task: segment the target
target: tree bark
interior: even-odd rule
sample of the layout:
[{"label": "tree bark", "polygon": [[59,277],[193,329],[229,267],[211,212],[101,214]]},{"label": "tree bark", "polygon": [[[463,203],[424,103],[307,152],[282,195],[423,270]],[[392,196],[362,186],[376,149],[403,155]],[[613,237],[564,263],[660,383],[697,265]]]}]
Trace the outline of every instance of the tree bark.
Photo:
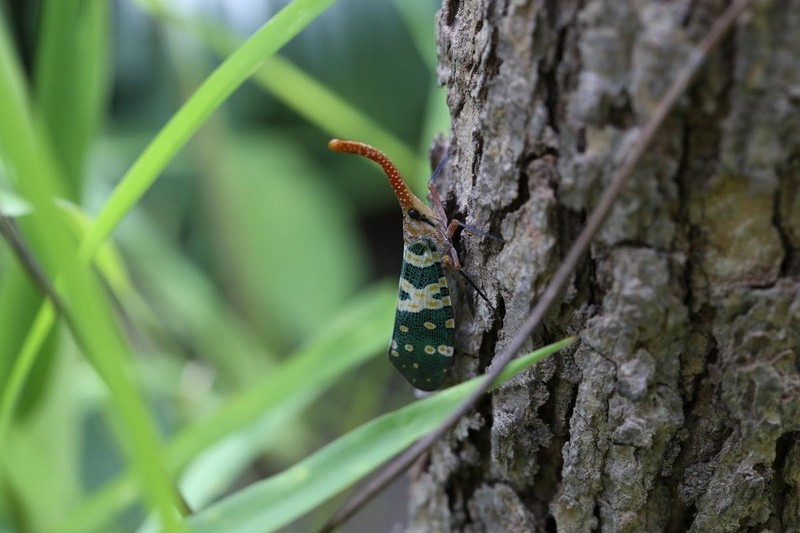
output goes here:
[{"label": "tree bark", "polygon": [[[410,531],[679,531],[800,530],[800,121],[800,0],[757,1],[703,68],[634,173],[558,305],[530,340],[530,348],[579,332],[578,347],[551,358],[493,394],[432,451],[428,466],[412,483]],[[443,180],[449,214],[503,236],[503,244],[465,233],[458,243],[466,270],[498,305],[496,315],[458,286],[455,382],[482,373],[512,336],[554,273],[610,177],[639,136],[639,129],[693,49],[728,2],[719,1],[630,2],[513,0],[446,0],[439,15],[440,80],[447,85],[452,127],[448,176]]]}]

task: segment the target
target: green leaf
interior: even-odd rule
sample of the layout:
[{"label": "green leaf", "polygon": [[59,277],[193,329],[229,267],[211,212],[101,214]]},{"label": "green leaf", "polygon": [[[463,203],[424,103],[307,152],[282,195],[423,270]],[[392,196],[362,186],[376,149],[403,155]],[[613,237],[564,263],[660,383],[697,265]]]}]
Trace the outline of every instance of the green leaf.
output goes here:
[{"label": "green leaf", "polygon": [[[380,148],[392,157],[398,168],[410,170],[426,163],[426,158],[416,153],[382,125],[379,124],[287,59],[277,54],[264,60],[253,76],[253,81],[311,123],[315,125],[332,137],[363,140]],[[142,0],[137,0],[141,7],[166,23],[180,27],[192,33],[195,37],[217,53],[224,56],[230,54],[239,45],[239,38],[217,21],[202,17],[187,17],[170,10],[170,6],[165,3]],[[429,48],[430,55],[435,63],[435,50],[433,44],[433,27],[430,23]],[[427,10],[412,9],[418,17]],[[427,146],[418,153],[426,154]],[[424,184],[420,191],[425,191]]]},{"label": "green leaf", "polygon": [[[116,295],[121,296],[131,291],[132,287],[124,261],[119,251],[113,242],[105,242],[98,250],[94,259],[94,263],[105,281]],[[92,218],[77,205],[67,201],[59,201],[58,205],[62,208],[66,216],[65,220],[68,224],[73,235],[80,241],[92,223]]]},{"label": "green leaf", "polygon": [[[220,372],[220,382],[232,384],[251,384],[268,368],[275,365],[275,354],[266,347],[250,324],[243,322],[210,277],[177,248],[158,226],[140,210],[135,210],[130,217],[130,223],[119,229],[118,236],[121,248],[126,252],[129,267],[137,280],[137,287],[141,293],[132,291],[120,297],[134,322],[158,338],[174,338],[182,346]],[[156,262],[151,260],[154,256],[160,259]]]},{"label": "green leaf", "polygon": [[4,190],[0,187],[0,215],[11,218],[19,217],[31,213],[32,209],[30,204],[12,191]]},{"label": "green leaf", "polygon": [[[5,26],[0,23],[0,117],[0,153],[17,179],[16,184],[20,193],[33,207],[33,213],[20,224],[27,238],[44,264],[62,274],[58,288],[71,331],[85,352],[86,358],[105,382],[113,400],[114,414],[123,429],[118,440],[135,468],[148,502],[157,513],[166,531],[178,531],[182,528],[175,513],[177,502],[172,483],[162,467],[163,459],[154,422],[130,375],[131,354],[114,322],[110,304],[93,270],[80,265],[77,259],[76,243],[67,230],[63,213],[55,204],[55,199],[61,197],[62,175],[36,122],[25,90],[21,68],[12,53]],[[10,382],[16,391],[8,395],[4,390],[0,407],[0,438],[4,438],[20,389],[17,385],[24,382],[25,375],[16,374],[16,370],[31,363],[31,358],[15,364]]]},{"label": "green leaf", "polygon": [[160,131],[122,179],[97,217],[80,249],[82,258],[90,259],[100,245],[110,234],[124,216],[148,189],[168,164],[209,116],[214,111],[254,72],[265,58],[273,54],[333,4],[336,0],[294,0],[275,15],[223,62],[206,80]]},{"label": "green leaf", "polygon": [[[284,471],[263,481],[254,484],[192,516],[188,521],[191,531],[198,533],[212,533],[222,531],[236,531],[240,533],[274,531],[286,525],[366,476],[386,461],[438,426],[460,402],[470,394],[483,378],[479,377],[448,389],[381,417],[349,433]],[[502,374],[495,385],[502,384],[518,373],[573,342],[576,338],[568,338],[513,361]]]},{"label": "green leaf", "polygon": [[[383,352],[387,345],[394,313],[395,289],[386,284],[367,291],[352,302],[312,341],[292,355],[282,364],[248,388],[232,397],[219,409],[197,424],[181,432],[167,447],[168,464],[172,471],[180,471],[200,453],[216,443],[238,438],[252,430],[253,426],[276,427],[276,422],[296,415],[335,383],[345,379],[358,379],[354,376],[348,378],[355,368],[377,352]],[[132,476],[129,472],[111,482],[84,502],[65,523],[60,531],[81,531],[101,529],[123,506],[131,503],[136,495]],[[257,451],[262,451],[268,442],[254,442],[257,431],[250,434],[248,446],[250,457]],[[191,491],[206,492],[206,487],[193,487]]]},{"label": "green leaf", "polygon": [[[336,1],[334,0],[295,0],[275,15],[215,70],[155,137],[122,179],[89,229],[79,248],[79,259],[87,265],[117,225],[153,183],[164,169],[213,111],[253,73],[263,59],[275,52]],[[32,145],[25,140],[32,135],[32,122],[13,121],[27,105],[20,107],[26,92],[22,77],[14,69],[10,42],[2,31],[0,49],[7,57],[0,57],[0,78],[7,83],[0,85],[0,127],[0,134],[7,133],[3,140],[7,153],[23,154],[23,159],[36,160]],[[8,422],[23,386],[39,352],[55,322],[55,313],[51,302],[45,301],[40,307],[12,368],[10,381],[15,385],[0,398],[0,429]],[[46,246],[43,252],[43,262],[57,264],[60,253],[47,251]],[[30,238],[35,242],[52,238],[46,235],[46,228],[42,228],[40,234],[34,233]],[[49,185],[54,189],[64,181],[56,179]],[[43,177],[53,179],[53,173],[47,172]],[[57,189],[53,196],[64,197]]]},{"label": "green leaf", "polygon": [[77,0],[48,0],[42,3],[41,22],[35,67],[36,103],[66,183],[64,188],[70,200],[77,201],[81,195],[84,164],[89,146],[100,121],[101,112],[106,103],[110,41],[107,29],[111,20],[109,2]]},{"label": "green leaf", "polygon": [[[321,178],[325,173],[315,166],[306,152],[278,135],[238,135],[232,143],[230,167],[237,180],[208,180],[206,186],[213,202],[209,209],[218,235],[218,251],[225,260],[223,273],[230,279],[228,284],[248,316],[271,340],[273,347],[307,337],[307,332],[327,322],[347,298],[364,284],[367,258],[358,241],[352,237],[357,234],[350,206],[335,185]],[[247,216],[231,216],[231,213],[247,213]]]}]

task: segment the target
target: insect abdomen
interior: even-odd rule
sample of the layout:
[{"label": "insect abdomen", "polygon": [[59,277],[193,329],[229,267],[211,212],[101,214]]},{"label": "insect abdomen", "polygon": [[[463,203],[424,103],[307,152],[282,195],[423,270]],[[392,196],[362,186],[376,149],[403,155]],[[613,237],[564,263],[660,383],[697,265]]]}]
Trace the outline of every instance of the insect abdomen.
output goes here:
[{"label": "insect abdomen", "polygon": [[392,341],[389,350],[389,358],[395,366],[414,387],[427,391],[437,390],[442,385],[446,372],[453,360],[454,321],[448,286],[444,275],[440,256],[434,245],[425,239],[406,246],[404,250],[396,317]]}]

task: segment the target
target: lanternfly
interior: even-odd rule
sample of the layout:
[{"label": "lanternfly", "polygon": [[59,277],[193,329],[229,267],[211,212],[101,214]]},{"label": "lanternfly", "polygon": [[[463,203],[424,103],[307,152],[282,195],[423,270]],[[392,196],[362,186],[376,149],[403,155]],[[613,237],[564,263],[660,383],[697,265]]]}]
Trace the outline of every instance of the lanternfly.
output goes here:
[{"label": "lanternfly", "polygon": [[393,334],[389,349],[389,358],[402,375],[415,387],[425,391],[432,391],[441,387],[447,371],[453,361],[454,331],[455,325],[449,289],[443,270],[443,264],[460,272],[486,301],[485,295],[461,272],[458,257],[450,239],[456,229],[464,225],[455,219],[448,224],[437,190],[433,185],[429,185],[433,209],[426,205],[411,192],[395,165],[384,153],[364,143],[334,139],[328,143],[333,151],[357,154],[373,160],[383,168],[396,195],[403,213],[404,248],[397,309]]}]

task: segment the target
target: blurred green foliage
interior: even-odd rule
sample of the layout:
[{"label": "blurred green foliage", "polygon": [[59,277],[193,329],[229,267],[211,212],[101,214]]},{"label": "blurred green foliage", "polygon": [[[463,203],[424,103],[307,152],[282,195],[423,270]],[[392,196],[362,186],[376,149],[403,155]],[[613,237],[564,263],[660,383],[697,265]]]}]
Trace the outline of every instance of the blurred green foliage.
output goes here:
[{"label": "blurred green foliage", "polygon": [[[433,32],[435,0],[371,1],[295,0],[287,16],[259,29],[285,2],[180,2],[132,1],[44,0],[0,3],[0,214],[8,217],[60,293],[71,322],[66,325],[5,244],[0,246],[0,531],[123,531],[137,529],[153,510],[165,528],[176,531],[174,479],[192,506],[202,506],[246,482],[286,467],[338,435],[408,400],[408,390],[382,358],[391,326],[396,282],[374,284],[376,279],[396,276],[401,256],[400,215],[380,171],[361,161],[327,152],[326,139],[335,136],[371,142],[391,155],[420,192],[430,171],[426,153],[433,135],[449,128],[443,93],[435,84]],[[306,530],[326,515],[324,508],[297,528]],[[99,246],[113,230],[113,245]],[[228,97],[250,73],[254,78]]]},{"label": "blurred green foliage", "polygon": [[[263,531],[285,526],[301,531],[317,528],[331,512],[331,500],[437,424],[476,384],[475,379],[408,406],[409,388],[382,358],[392,325],[402,244],[399,213],[386,181],[374,165],[328,152],[325,141],[334,136],[372,142],[393,157],[418,192],[424,191],[430,169],[426,153],[433,137],[448,130],[448,113],[434,77],[434,1],[303,0],[275,3],[135,0],[44,0],[0,3],[0,228],[7,239],[0,247],[0,531]],[[390,496],[375,521],[352,526],[362,530],[383,530],[404,517],[406,507]],[[562,346],[556,344],[514,364],[517,372]]]}]

